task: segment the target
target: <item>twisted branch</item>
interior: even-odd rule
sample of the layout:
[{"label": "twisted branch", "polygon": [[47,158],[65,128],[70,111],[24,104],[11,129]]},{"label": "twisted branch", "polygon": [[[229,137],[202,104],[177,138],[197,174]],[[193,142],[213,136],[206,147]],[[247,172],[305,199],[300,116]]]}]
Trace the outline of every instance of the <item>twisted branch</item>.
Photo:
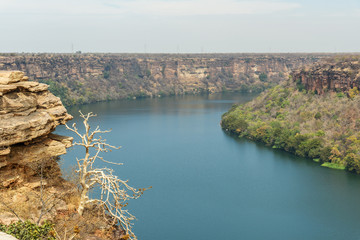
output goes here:
[{"label": "twisted branch", "polygon": [[[78,213],[82,215],[86,205],[93,203],[95,203],[103,207],[105,213],[113,219],[113,224],[119,223],[122,229],[126,231],[128,239],[135,240],[137,239],[135,235],[132,231],[133,222],[136,218],[124,208],[128,205],[127,201],[131,199],[136,199],[140,197],[147,188],[136,189],[128,185],[128,180],[124,181],[113,174],[114,170],[106,167],[102,168],[94,168],[93,165],[98,159],[106,163],[118,165],[123,165],[123,164],[105,160],[98,155],[102,152],[108,152],[112,149],[118,149],[121,147],[116,147],[109,144],[100,136],[95,138],[95,135],[110,132],[110,130],[102,131],[98,126],[92,131],[88,122],[91,117],[95,117],[97,115],[90,112],[91,113],[83,114],[80,110],[80,115],[83,119],[83,123],[85,128],[85,133],[81,134],[75,123],[71,127],[65,125],[67,129],[73,132],[82,140],[73,144],[75,145],[85,147],[85,157],[80,159],[77,158],[78,169],[76,171],[79,175],[79,179],[81,190],[80,203],[78,209]],[[101,191],[100,199],[89,199],[89,190],[94,187],[99,187]],[[90,151],[91,149],[96,150],[91,155]]]}]

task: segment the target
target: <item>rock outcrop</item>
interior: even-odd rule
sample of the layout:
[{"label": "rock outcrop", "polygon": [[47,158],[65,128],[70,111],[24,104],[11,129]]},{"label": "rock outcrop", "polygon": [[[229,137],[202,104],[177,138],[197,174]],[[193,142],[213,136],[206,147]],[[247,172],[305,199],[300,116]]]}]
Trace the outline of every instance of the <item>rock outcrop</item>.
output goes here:
[{"label": "rock outcrop", "polygon": [[287,78],[291,71],[306,64],[313,63],[327,56],[323,54],[11,54],[1,54],[0,59],[0,70],[17,69],[25,72],[33,80],[49,84],[52,91],[62,98],[64,104],[71,105],[75,103],[84,103],[125,98],[154,97],[170,95],[195,94],[205,92],[219,92],[228,90],[253,91],[260,91]]},{"label": "rock outcrop", "polygon": [[[80,195],[77,189],[75,181],[71,183],[62,178],[58,160],[58,156],[66,153],[66,149],[72,145],[72,138],[57,135],[52,133],[59,124],[63,124],[72,118],[67,112],[59,98],[50,93],[46,84],[28,81],[23,72],[15,71],[0,72],[0,224],[7,225],[22,220],[41,224],[46,220],[50,220],[55,226],[57,239],[66,239],[71,234],[77,234],[76,239],[119,239],[120,228],[107,220],[102,209],[93,205],[81,216],[77,213],[76,209],[79,204]],[[4,234],[0,232],[0,239],[5,239]],[[53,237],[55,233],[52,230],[49,234]]]},{"label": "rock outcrop", "polygon": [[40,183],[39,168],[48,169],[43,173],[52,175],[49,181],[61,176],[60,170],[55,159],[58,156],[66,153],[66,148],[71,146],[72,138],[59,136],[51,133],[59,124],[63,124],[73,118],[67,112],[60,99],[49,92],[46,84],[35,82],[30,82],[23,72],[17,71],[2,71],[0,74],[0,189],[27,186],[31,188],[37,188]]},{"label": "rock outcrop", "polygon": [[328,91],[337,91],[348,92],[348,90],[354,87],[360,88],[360,56],[349,56],[337,57],[331,58],[297,70],[292,73],[293,80],[297,82],[298,84],[302,84],[305,89],[312,91],[318,94],[322,94]]}]

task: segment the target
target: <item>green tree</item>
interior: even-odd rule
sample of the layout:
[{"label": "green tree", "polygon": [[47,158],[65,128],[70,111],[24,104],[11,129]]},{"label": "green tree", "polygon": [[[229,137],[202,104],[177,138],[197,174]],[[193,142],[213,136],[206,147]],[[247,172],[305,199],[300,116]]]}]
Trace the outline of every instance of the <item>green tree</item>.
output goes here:
[{"label": "green tree", "polygon": [[352,172],[356,172],[354,173],[360,174],[360,158],[359,154],[351,153],[348,153],[344,159],[347,164],[346,166],[347,170],[351,171]]},{"label": "green tree", "polygon": [[259,77],[260,81],[265,82],[269,79],[268,78],[267,74],[263,73],[260,73]]},{"label": "green tree", "polygon": [[359,91],[357,87],[355,87],[351,88],[348,92],[348,94],[350,99],[354,99],[355,97],[355,96],[359,95]]}]

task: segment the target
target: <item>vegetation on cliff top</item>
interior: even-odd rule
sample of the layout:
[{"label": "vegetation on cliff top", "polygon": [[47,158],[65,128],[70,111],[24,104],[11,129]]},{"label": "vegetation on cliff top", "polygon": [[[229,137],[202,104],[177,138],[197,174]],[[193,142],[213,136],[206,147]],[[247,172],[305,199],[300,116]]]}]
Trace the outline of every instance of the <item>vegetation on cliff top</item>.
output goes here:
[{"label": "vegetation on cliff top", "polygon": [[289,80],[285,83],[269,90],[247,104],[238,106],[234,105],[229,111],[223,115],[221,124],[223,128],[232,132],[239,136],[264,143],[275,148],[282,149],[300,156],[314,159],[327,167],[338,168],[345,168],[349,171],[360,174],[360,110],[358,107],[360,104],[360,99],[357,88],[352,89],[347,93],[342,93],[329,92],[323,95],[315,95],[314,93],[301,90],[302,86]]}]

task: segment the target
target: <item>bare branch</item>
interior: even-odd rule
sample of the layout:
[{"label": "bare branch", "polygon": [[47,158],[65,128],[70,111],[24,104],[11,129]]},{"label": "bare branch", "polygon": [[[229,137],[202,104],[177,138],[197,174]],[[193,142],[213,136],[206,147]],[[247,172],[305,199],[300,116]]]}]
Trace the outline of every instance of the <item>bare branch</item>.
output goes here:
[{"label": "bare branch", "polygon": [[[136,199],[140,197],[146,189],[136,189],[128,185],[128,180],[124,181],[113,174],[114,170],[106,167],[102,168],[94,168],[93,165],[98,159],[105,163],[117,165],[122,165],[124,164],[105,160],[100,155],[101,152],[108,152],[114,149],[120,149],[120,147],[116,147],[109,144],[100,136],[95,139],[95,134],[101,134],[110,132],[110,130],[101,131],[98,125],[92,132],[88,121],[92,117],[97,116],[91,112],[86,114],[79,111],[82,118],[85,129],[85,133],[81,134],[74,123],[71,128],[66,125],[66,128],[73,132],[80,137],[81,142],[76,142],[72,145],[82,146],[85,150],[85,154],[84,158],[76,159],[78,167],[76,171],[79,175],[79,181],[81,189],[80,203],[78,207],[78,212],[81,216],[87,205],[96,203],[103,208],[106,215],[111,217],[113,224],[119,223],[121,227],[126,233],[129,240],[133,240],[137,239],[135,235],[132,231],[133,222],[136,218],[124,208],[128,205],[127,201],[131,199]],[[89,190],[94,187],[98,187],[101,191],[99,199],[89,199]],[[91,151],[92,149],[96,151]]]}]

